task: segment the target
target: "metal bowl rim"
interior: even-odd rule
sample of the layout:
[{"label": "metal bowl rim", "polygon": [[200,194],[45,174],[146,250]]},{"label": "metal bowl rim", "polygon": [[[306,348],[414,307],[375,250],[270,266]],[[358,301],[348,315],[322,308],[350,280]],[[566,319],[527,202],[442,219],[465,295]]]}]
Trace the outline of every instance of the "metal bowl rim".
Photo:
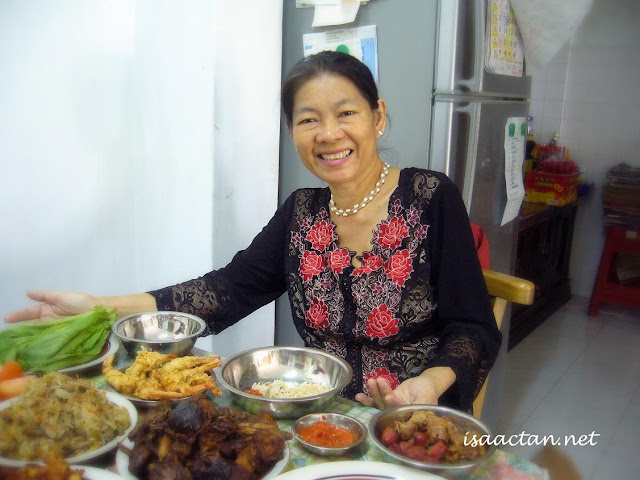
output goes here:
[{"label": "metal bowl rim", "polygon": [[[272,402],[275,404],[286,404],[302,402],[309,402],[315,400],[333,396],[339,393],[349,384],[353,376],[353,370],[349,363],[337,356],[319,349],[307,347],[270,346],[272,347],[260,347],[246,350],[238,353],[228,358],[221,366],[220,374],[218,380],[223,386],[233,394],[248,400],[254,400],[260,402]],[[263,350],[270,350],[268,351],[280,350],[310,352],[331,358],[346,370],[347,375],[338,385],[325,392],[308,396],[295,398],[277,398],[261,397],[249,394],[236,388],[227,382],[224,374],[226,369],[231,363],[239,358]]]},{"label": "metal bowl rim", "polygon": [[[149,311],[147,312],[140,312],[128,315],[116,320],[112,326],[112,332],[122,341],[137,342],[143,344],[169,344],[192,339],[199,337],[206,328],[206,324],[203,319],[191,314],[174,311]],[[195,321],[198,325],[198,330],[191,335],[180,338],[157,340],[138,339],[126,336],[121,333],[117,330],[120,325],[131,318],[144,315],[159,315],[161,314],[169,314],[177,316],[183,316]]]},{"label": "metal bowl rim", "polygon": [[[346,452],[358,448],[366,439],[369,433],[366,425],[358,419],[350,415],[334,412],[318,412],[316,413],[310,413],[298,418],[291,426],[291,432],[296,440],[302,444],[303,446],[315,449],[323,449],[330,453]],[[325,416],[327,415],[332,415],[345,418],[354,423],[361,429],[362,433],[359,439],[352,444],[344,447],[328,447],[315,445],[308,442],[301,438],[297,431],[297,427],[306,418],[314,416]]]},{"label": "metal bowl rim", "polygon": [[480,430],[481,435],[492,435],[491,430],[480,420],[465,412],[444,406],[425,404],[412,404],[393,407],[376,413],[370,420],[368,426],[368,432],[374,445],[386,454],[400,462],[418,468],[435,471],[436,470],[461,470],[476,466],[488,459],[495,451],[495,445],[488,445],[484,455],[473,460],[453,464],[421,462],[395,453],[388,449],[375,434],[375,428],[381,418],[393,413],[405,411],[432,411],[440,415],[445,414],[465,419],[471,422]]}]

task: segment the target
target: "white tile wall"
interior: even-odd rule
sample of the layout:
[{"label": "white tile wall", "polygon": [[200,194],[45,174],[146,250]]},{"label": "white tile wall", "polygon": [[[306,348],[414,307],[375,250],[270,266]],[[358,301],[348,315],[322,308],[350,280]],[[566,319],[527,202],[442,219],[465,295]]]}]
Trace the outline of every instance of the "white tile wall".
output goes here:
[{"label": "white tile wall", "polygon": [[584,168],[596,187],[590,196],[580,201],[576,222],[570,270],[572,279],[572,292],[578,295],[590,296],[597,270],[604,241],[601,202],[601,189],[607,169],[622,161],[640,168],[640,9],[635,0],[594,0],[593,7],[571,42],[562,49],[544,70],[534,74],[532,80],[532,99],[530,113],[533,117],[537,141],[547,143],[555,131],[560,131],[560,143],[569,149],[571,158]]},{"label": "white tile wall", "polygon": [[568,45],[565,45],[545,68],[535,73],[532,78],[532,85],[530,114],[533,118],[533,125],[536,141],[540,143],[548,143],[551,139],[554,132],[560,130],[563,108],[563,101],[565,94],[568,53]]}]

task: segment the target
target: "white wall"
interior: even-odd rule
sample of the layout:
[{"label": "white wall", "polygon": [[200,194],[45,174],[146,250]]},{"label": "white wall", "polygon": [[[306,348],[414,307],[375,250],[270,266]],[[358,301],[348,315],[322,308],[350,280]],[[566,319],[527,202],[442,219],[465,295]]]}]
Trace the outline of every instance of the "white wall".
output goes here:
[{"label": "white wall", "polygon": [[[558,54],[544,73],[533,76],[531,113],[537,118],[536,128],[540,134],[539,140],[546,143],[558,124],[557,113],[562,112],[559,126],[561,143],[570,149],[572,157],[583,167],[596,186],[595,190],[580,203],[576,220],[570,269],[573,294],[590,297],[604,242],[601,200],[606,170],[622,161],[640,168],[640,123],[637,116],[640,109],[640,9],[636,0],[594,0],[592,8],[569,45]],[[562,86],[562,65],[566,65],[566,85]],[[564,90],[562,98],[557,97]]]},{"label": "white wall", "polygon": [[[256,0],[246,2],[154,0],[91,2],[77,0],[30,2],[3,0],[0,7],[0,220],[0,315],[29,305],[24,291],[39,288],[79,290],[102,295],[130,293],[156,288],[205,273],[231,259],[231,252],[246,245],[272,215],[277,203],[278,122],[277,93],[280,80],[281,2]],[[247,339],[246,331],[231,333],[221,343],[229,353],[273,340],[273,306],[254,318],[256,336]],[[239,220],[240,200],[258,208]],[[248,41],[262,52],[258,67]],[[261,189],[246,187],[260,180]]]},{"label": "white wall", "polygon": [[545,144],[549,142],[556,131],[560,131],[561,126],[568,67],[569,45],[568,42],[544,68],[537,70],[532,76],[530,114],[533,118],[533,124],[536,142]]},{"label": "white wall", "polygon": [[[278,188],[280,113],[279,99],[282,57],[282,0],[259,0],[241,1],[215,0],[217,43],[217,56],[215,100],[216,112],[214,129],[215,133],[214,226],[213,234],[214,254],[213,259],[215,268],[225,265],[239,249],[246,247],[272,216],[277,208]],[[273,345],[275,336],[275,303],[272,302],[241,321],[229,330],[211,338],[212,345],[205,347],[226,356],[256,346]]]},{"label": "white wall", "polygon": [[597,270],[604,241],[601,201],[606,170],[622,161],[640,168],[640,125],[638,118],[640,102],[640,9],[636,0],[595,0],[592,10],[577,33],[571,46],[562,126],[561,130],[566,142],[581,165],[585,166],[590,177],[595,181],[596,189],[580,207],[577,215],[571,262],[572,286],[578,295],[590,296]]}]

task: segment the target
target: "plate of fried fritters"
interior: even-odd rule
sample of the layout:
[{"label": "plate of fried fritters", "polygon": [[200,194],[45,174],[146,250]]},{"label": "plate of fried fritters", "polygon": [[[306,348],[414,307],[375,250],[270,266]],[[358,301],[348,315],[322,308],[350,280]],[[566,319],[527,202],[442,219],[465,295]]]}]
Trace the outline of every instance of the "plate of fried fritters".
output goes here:
[{"label": "plate of fried fritters", "polygon": [[163,354],[158,352],[146,350],[139,350],[133,363],[117,368],[113,364],[114,357],[110,356],[105,360],[102,368],[104,379],[108,388],[117,392],[139,407],[151,407],[157,405],[160,400],[182,400],[208,390],[217,397],[221,396],[221,392],[215,382],[215,374],[213,370],[221,364],[220,356],[211,355],[207,356],[184,356],[178,357],[172,354]]}]

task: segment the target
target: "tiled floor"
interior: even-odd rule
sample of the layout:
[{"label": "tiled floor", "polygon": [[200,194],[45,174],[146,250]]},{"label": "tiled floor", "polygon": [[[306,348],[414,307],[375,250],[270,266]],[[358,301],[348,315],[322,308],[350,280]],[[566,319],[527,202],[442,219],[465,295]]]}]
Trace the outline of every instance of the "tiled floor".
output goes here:
[{"label": "tiled floor", "polygon": [[[507,435],[524,433],[538,436],[539,444],[534,444],[535,436],[527,437],[533,446],[506,446],[501,448],[549,468],[551,480],[571,480],[575,477],[586,480],[640,480],[640,310],[605,304],[596,318],[587,316],[587,299],[575,298],[555,313],[508,353],[504,397],[504,413],[496,433]],[[565,446],[565,436],[574,434],[576,439],[593,433],[591,444]],[[541,441],[545,435],[552,435],[563,444],[554,446]],[[575,473],[574,477],[569,473],[572,469]]]}]

